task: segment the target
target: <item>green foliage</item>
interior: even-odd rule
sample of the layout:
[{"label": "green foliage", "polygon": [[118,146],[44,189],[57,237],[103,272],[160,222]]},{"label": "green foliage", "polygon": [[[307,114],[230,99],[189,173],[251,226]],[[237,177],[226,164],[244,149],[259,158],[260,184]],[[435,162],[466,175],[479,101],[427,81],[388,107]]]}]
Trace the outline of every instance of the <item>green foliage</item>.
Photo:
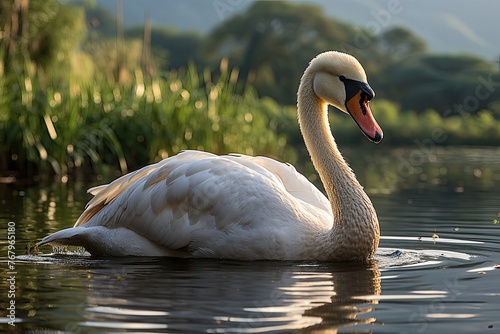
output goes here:
[{"label": "green foliage", "polygon": [[[374,84],[378,96],[398,103],[403,110],[411,110],[422,112],[430,108],[434,109],[442,115],[450,116],[450,109],[458,109],[454,106],[466,105],[467,113],[474,114],[487,107],[495,101],[500,100],[500,90],[498,86],[500,82],[500,73],[494,69],[492,65],[486,61],[477,57],[464,55],[454,56],[432,55],[424,54],[418,56],[414,56],[392,65],[382,76],[385,79]],[[484,82],[492,82],[493,88],[485,85]]]},{"label": "green foliage", "polygon": [[[3,171],[9,168],[26,174],[54,171],[58,174],[67,174],[77,167],[86,166],[99,169],[102,164],[109,164],[119,167],[124,173],[130,166],[134,168],[161,159],[185,149],[196,149],[219,153],[233,152],[294,158],[294,151],[286,148],[286,135],[277,133],[284,119],[286,123],[292,123],[274,102],[267,99],[259,100],[250,88],[240,95],[235,93],[234,73],[224,71],[216,81],[212,79],[207,69],[201,77],[193,64],[186,72],[171,72],[165,78],[156,77],[146,80],[142,77],[142,72],[137,71],[132,87],[112,86],[105,81],[95,81],[91,85],[72,87],[73,94],[67,89],[50,89],[45,92],[40,90],[36,77],[27,77],[14,83],[15,90],[21,94],[12,96],[10,107],[0,114],[2,118],[1,139],[5,148],[1,153]],[[295,116],[288,114],[293,122]]]},{"label": "green foliage", "polygon": [[[4,170],[11,169],[23,174],[43,173],[52,171],[58,174],[66,174],[69,168],[82,165],[88,157],[95,163],[100,163],[100,151],[103,151],[103,146],[115,140],[112,130],[106,126],[105,120],[96,121],[89,115],[88,104],[89,98],[87,92],[83,92],[77,96],[72,97],[67,90],[58,91],[51,88],[43,91],[36,76],[6,76],[11,93],[7,108],[2,108],[1,117],[3,122],[0,134],[0,139],[5,145],[1,153],[2,166]],[[120,147],[115,145],[112,154],[117,157],[121,157]]]},{"label": "green foliage", "polygon": [[[3,69],[5,73],[21,74],[27,63],[34,66],[40,81],[43,85],[45,80],[56,80],[60,78],[58,69],[69,63],[69,56],[75,47],[80,45],[81,38],[85,35],[83,9],[69,5],[62,5],[56,0],[32,0],[15,7],[8,1],[2,2],[0,13],[0,32],[2,36],[0,43]],[[29,8],[23,5],[29,3]]]},{"label": "green foliage", "polygon": [[418,37],[410,30],[403,27],[397,26],[383,32],[376,40],[379,52],[384,55],[392,55],[394,60],[405,58],[411,55],[421,53],[426,51],[426,47],[425,42]]}]

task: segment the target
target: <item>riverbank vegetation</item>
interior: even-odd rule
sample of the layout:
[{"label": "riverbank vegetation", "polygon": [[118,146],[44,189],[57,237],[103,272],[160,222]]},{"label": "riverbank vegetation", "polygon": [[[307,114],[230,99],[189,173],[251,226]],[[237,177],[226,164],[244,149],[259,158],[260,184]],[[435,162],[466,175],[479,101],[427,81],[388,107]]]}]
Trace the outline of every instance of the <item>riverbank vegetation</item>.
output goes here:
[{"label": "riverbank vegetation", "polygon": [[[91,169],[98,172],[105,166],[111,166],[122,173],[188,149],[199,149],[221,154],[233,152],[266,155],[294,163],[307,160],[296,120],[294,100],[300,74],[312,56],[322,51],[335,48],[353,53],[365,64],[371,84],[378,94],[371,107],[385,134],[383,145],[500,145],[500,74],[493,64],[477,57],[433,55],[426,52],[424,42],[407,30],[398,27],[373,37],[365,48],[355,47],[356,30],[351,25],[326,18],[317,7],[287,3],[257,2],[245,12],[224,22],[207,36],[178,32],[161,27],[144,27],[125,30],[98,8],[79,5],[61,4],[55,0],[30,0],[28,8],[3,6],[0,11],[2,35],[0,42],[0,175],[24,176],[43,174],[67,175],[77,170]],[[352,121],[339,112],[331,112],[331,121],[334,134],[342,145],[359,144],[366,141]]]}]

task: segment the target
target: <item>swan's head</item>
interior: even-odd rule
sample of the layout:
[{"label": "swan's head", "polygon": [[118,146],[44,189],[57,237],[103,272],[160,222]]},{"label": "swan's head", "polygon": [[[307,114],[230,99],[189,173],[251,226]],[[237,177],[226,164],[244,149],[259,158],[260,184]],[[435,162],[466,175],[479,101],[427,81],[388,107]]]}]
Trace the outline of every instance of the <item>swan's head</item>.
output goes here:
[{"label": "swan's head", "polygon": [[369,139],[376,143],[380,142],[383,137],[383,131],[377,123],[373,116],[369,106],[369,101],[376,95],[368,84],[365,72],[358,60],[352,56],[347,54],[334,51],[330,51],[321,54],[312,60],[306,72],[312,74],[313,78],[313,89],[315,93],[320,99],[329,104],[334,106],[342,111],[351,115],[362,131]]}]

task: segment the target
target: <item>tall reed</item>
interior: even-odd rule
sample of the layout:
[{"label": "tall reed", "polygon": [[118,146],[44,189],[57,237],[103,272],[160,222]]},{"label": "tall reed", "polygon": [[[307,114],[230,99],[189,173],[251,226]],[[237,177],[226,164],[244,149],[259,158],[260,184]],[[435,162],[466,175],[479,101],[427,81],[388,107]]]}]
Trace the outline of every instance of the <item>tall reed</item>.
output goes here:
[{"label": "tall reed", "polygon": [[280,124],[294,122],[294,114],[271,101],[257,98],[253,89],[247,88],[242,94],[236,91],[237,70],[229,71],[223,61],[219,77],[214,79],[208,69],[201,74],[193,64],[186,71],[172,71],[162,76],[144,77],[141,71],[136,71],[132,85],[127,87],[110,84],[105,80],[95,79],[90,85],[72,82],[62,87],[52,87],[42,91],[36,76],[27,74],[3,81],[0,87],[1,124],[0,129],[2,170],[10,169],[27,176],[39,173],[51,173],[65,175],[79,169],[97,172],[105,165],[111,165],[123,172],[166,157],[186,149],[199,149],[221,154],[232,152],[251,154],[266,154],[290,160],[295,158],[294,150],[286,147],[286,135],[279,131]]}]

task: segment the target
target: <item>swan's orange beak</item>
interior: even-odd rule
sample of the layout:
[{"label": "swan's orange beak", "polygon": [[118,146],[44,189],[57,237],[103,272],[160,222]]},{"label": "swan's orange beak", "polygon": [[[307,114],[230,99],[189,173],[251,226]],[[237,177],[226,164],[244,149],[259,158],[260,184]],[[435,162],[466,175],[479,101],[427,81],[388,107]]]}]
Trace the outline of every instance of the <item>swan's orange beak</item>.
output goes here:
[{"label": "swan's orange beak", "polygon": [[362,131],[372,142],[378,143],[382,140],[383,136],[383,132],[382,130],[374,118],[372,113],[369,107],[369,99],[367,95],[360,89],[355,95],[346,102],[346,108],[350,115],[351,115]]}]

